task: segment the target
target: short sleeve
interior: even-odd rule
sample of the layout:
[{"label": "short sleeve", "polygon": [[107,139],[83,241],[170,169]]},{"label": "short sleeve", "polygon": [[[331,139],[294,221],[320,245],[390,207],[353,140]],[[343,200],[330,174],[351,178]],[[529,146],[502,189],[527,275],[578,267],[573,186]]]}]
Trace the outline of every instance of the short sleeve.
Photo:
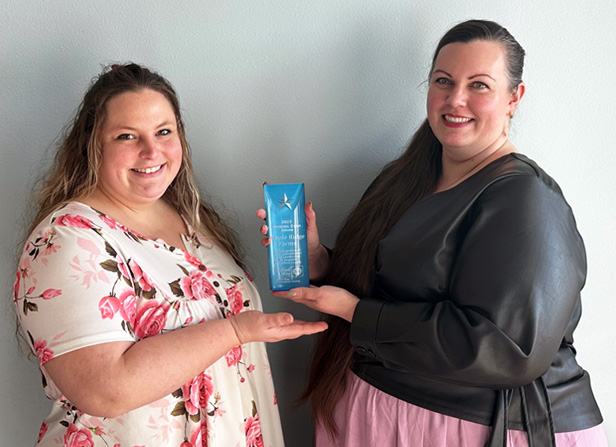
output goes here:
[{"label": "short sleeve", "polygon": [[113,241],[106,237],[102,229],[83,216],[67,214],[53,217],[42,224],[30,235],[20,261],[14,289],[14,299],[21,325],[33,350],[42,364],[54,357],[85,347],[106,342],[123,341],[134,341],[131,321],[134,317],[135,305],[135,293],[124,262],[113,247]]}]

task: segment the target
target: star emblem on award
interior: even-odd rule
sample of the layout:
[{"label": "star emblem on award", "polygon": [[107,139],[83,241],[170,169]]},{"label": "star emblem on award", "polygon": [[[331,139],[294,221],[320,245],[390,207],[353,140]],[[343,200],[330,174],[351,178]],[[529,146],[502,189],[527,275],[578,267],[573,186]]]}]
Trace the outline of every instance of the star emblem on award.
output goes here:
[{"label": "star emblem on award", "polygon": [[286,193],[284,193],[283,196],[283,198],[279,200],[280,205],[280,209],[281,209],[285,206],[289,208],[290,209],[292,209],[288,198],[286,195]]}]

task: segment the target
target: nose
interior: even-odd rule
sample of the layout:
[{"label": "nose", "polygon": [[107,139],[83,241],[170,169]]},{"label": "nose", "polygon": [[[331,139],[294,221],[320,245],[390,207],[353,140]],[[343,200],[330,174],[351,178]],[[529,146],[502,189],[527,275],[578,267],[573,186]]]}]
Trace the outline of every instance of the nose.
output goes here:
[{"label": "nose", "polygon": [[157,144],[156,140],[152,137],[142,137],[140,143],[140,155],[144,158],[153,158],[158,150]]},{"label": "nose", "polygon": [[462,86],[456,86],[450,90],[447,100],[448,105],[454,107],[465,106],[467,101],[467,96],[465,91]]}]

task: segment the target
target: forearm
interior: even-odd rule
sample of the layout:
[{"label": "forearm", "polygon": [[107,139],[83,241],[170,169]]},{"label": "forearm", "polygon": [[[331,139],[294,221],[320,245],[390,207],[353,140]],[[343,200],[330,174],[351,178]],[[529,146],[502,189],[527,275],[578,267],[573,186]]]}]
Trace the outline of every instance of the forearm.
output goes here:
[{"label": "forearm", "polygon": [[436,304],[424,303],[391,303],[378,300],[362,299],[355,314],[351,330],[351,341],[361,355],[377,360],[390,368],[420,375],[428,375],[467,385],[500,388],[514,387],[530,382],[545,372],[555,355],[559,345],[558,338],[550,335],[562,330],[551,326],[543,316],[533,315],[536,320],[544,322],[539,328],[528,321],[518,321],[528,334],[534,334],[533,338],[523,345],[514,339],[502,328],[497,327],[490,319],[472,309],[458,307],[449,299]]},{"label": "forearm", "polygon": [[234,330],[228,319],[210,321],[141,340],[135,343],[108,343],[84,348],[50,360],[45,367],[58,386],[71,402],[82,411],[97,416],[114,417],[160,399],[176,390],[207,368],[239,343]]}]

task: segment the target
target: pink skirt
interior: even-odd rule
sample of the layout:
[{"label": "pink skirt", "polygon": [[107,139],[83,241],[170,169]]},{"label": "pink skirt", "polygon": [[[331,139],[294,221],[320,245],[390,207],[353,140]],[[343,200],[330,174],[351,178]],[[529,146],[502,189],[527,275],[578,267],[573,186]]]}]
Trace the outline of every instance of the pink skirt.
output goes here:
[{"label": "pink skirt", "polygon": [[[338,426],[338,437],[332,440],[321,426],[316,427],[315,442],[316,447],[482,447],[487,443],[490,433],[490,427],[444,415],[418,407],[389,395],[375,388],[352,373],[349,373],[347,387],[335,410],[335,419]],[[555,434],[557,447],[608,447],[603,424],[584,430]],[[526,433],[521,431],[508,430],[508,447],[528,447]]]}]

